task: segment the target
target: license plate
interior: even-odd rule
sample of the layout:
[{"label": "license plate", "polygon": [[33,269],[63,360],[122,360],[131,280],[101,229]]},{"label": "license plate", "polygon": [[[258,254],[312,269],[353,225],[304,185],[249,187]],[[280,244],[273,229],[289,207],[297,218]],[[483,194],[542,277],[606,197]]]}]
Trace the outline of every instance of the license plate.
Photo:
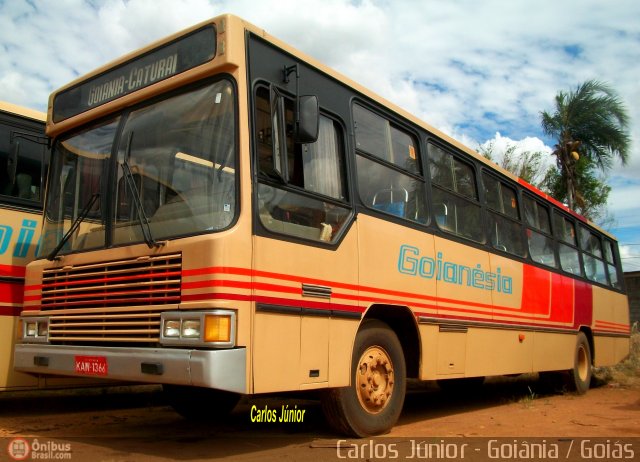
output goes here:
[{"label": "license plate", "polygon": [[79,374],[97,376],[108,376],[108,366],[106,357],[98,356],[75,356],[75,372]]}]

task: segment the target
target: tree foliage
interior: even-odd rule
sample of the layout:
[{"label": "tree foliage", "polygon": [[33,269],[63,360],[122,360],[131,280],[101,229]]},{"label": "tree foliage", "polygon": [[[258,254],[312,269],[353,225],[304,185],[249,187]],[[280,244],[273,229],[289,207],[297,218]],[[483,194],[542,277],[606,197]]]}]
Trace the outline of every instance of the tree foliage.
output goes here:
[{"label": "tree foliage", "polygon": [[563,187],[554,186],[554,197],[558,200],[566,202],[571,209],[590,210],[591,205],[587,202],[596,189],[600,191],[594,198],[599,201],[607,188],[579,189],[591,187],[593,181],[598,181],[594,173],[593,164],[604,173],[612,167],[614,159],[619,159],[624,166],[628,159],[630,140],[628,132],[629,119],[625,106],[614,90],[605,83],[595,80],[589,80],[580,85],[573,91],[566,92],[561,91],[556,95],[554,112],[550,113],[545,111],[541,112],[542,126],[545,133],[557,140],[554,153],[556,157],[559,178],[546,182],[549,186],[562,181]]},{"label": "tree foliage", "polygon": [[504,152],[501,156],[496,153],[495,143],[492,141],[486,146],[479,147],[479,153],[488,159],[496,163],[501,167],[537,187],[541,188],[545,179],[544,162],[545,153],[537,151],[538,152],[527,151],[517,152],[518,146],[514,144],[508,144]]},{"label": "tree foliage", "polygon": [[[597,223],[603,224],[611,219],[607,212],[606,206],[611,187],[606,184],[598,175],[593,163],[587,157],[582,157],[575,163],[576,197],[576,204],[574,210],[580,214]],[[567,198],[566,183],[559,169],[552,167],[547,171],[540,188],[548,194],[555,198]]]}]

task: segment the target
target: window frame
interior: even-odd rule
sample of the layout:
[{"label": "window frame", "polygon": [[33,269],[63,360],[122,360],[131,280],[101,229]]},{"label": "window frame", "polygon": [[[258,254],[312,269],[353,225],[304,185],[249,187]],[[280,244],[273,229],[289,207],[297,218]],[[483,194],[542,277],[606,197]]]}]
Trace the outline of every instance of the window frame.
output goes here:
[{"label": "window frame", "polygon": [[[607,264],[603,250],[603,240],[600,233],[583,223],[579,223],[578,226],[578,244],[580,248],[582,256],[582,268],[585,278],[590,282],[612,287],[608,273]],[[602,271],[605,280],[604,282],[595,278],[589,277],[589,273],[586,266],[589,259],[601,264]],[[590,241],[595,238],[597,241],[600,252],[600,257],[583,246],[582,237],[582,232],[586,232],[590,234],[589,242]]]},{"label": "window frame", "polygon": [[[522,200],[523,223],[527,236],[527,247],[530,260],[547,268],[559,269],[559,261],[557,249],[557,242],[553,234],[553,227],[551,209],[550,205],[540,200],[531,194],[524,192]],[[551,243],[551,249],[553,257],[553,264],[546,263],[540,260],[536,259],[531,249],[531,237],[529,233],[536,233],[540,235]],[[537,225],[533,225],[528,222],[527,215],[527,206],[526,201],[533,201],[536,208],[536,219],[539,223],[538,209],[541,208],[545,211],[548,220],[549,230],[545,231]]]},{"label": "window frame", "polygon": [[[430,196],[433,213],[433,220],[439,230],[449,235],[455,236],[469,242],[473,242],[476,245],[487,245],[486,219],[483,212],[484,206],[481,196],[479,177],[477,166],[473,159],[468,159],[464,156],[458,154],[455,150],[435,141],[431,138],[427,143],[427,170],[430,172],[428,176],[431,187],[431,192]],[[460,232],[450,229],[439,222],[435,203],[433,202],[436,190],[446,196],[452,197],[454,201],[462,201],[477,209],[479,222],[477,228],[479,231],[478,240]],[[437,149],[443,153],[451,159],[450,165],[451,173],[452,189],[434,180],[431,169],[435,163],[432,153],[432,149]],[[459,162],[469,168],[473,176],[475,192],[475,198],[472,198],[458,191],[456,186],[455,169],[455,162]],[[453,218],[456,223],[456,229],[460,229],[457,225],[457,218]],[[448,216],[448,210],[446,210],[444,216]]]},{"label": "window frame", "polygon": [[[351,104],[351,113],[353,130],[354,148],[355,191],[359,202],[367,209],[391,218],[402,220],[403,223],[422,226],[428,225],[430,220],[428,197],[429,184],[425,175],[424,159],[420,136],[406,125],[391,117],[386,116],[361,100],[353,100]],[[390,207],[386,210],[382,207],[375,207],[375,199],[378,193],[389,191],[390,199],[393,200],[393,192],[397,190],[401,193],[400,188],[394,189],[393,185],[387,189],[378,189],[376,194],[369,200],[363,197],[362,182],[360,178],[359,159],[371,163],[405,179],[418,182],[418,187],[410,191],[402,187],[406,195],[404,204],[411,204],[410,194],[414,195],[412,199],[415,204],[415,218],[404,216],[408,207],[403,207],[402,213]],[[357,122],[355,114],[355,107],[382,121],[385,127],[386,146],[390,159],[385,159],[374,153],[358,148]],[[412,141],[415,171],[405,168],[393,161],[395,154],[393,150],[394,143],[393,132],[397,132],[406,136]],[[390,201],[389,206],[395,203]],[[393,178],[390,174],[387,178]]]},{"label": "window frame", "polygon": [[[288,105],[295,104],[295,96],[270,82],[262,80],[255,82],[251,92],[252,104],[251,110],[252,130],[251,137],[253,141],[252,155],[254,218],[254,234],[273,236],[286,240],[325,247],[333,247],[339,245],[353,219],[354,214],[351,196],[348,155],[345,125],[339,117],[320,107],[320,117],[331,121],[336,132],[340,159],[339,163],[341,189],[344,197],[338,198],[308,189],[293,182],[290,177],[288,165],[290,156],[288,145],[288,138],[292,138],[295,156],[299,153],[302,158],[303,145],[312,143],[297,143],[288,129],[287,122]],[[327,240],[305,236],[305,233],[289,232],[285,229],[289,223],[295,226],[295,222],[282,221],[284,229],[278,230],[264,222],[260,209],[260,188],[272,188],[285,194],[296,196],[302,199],[337,207],[345,212],[339,230]],[[263,149],[269,149],[273,155],[274,144],[264,143],[260,140],[259,131],[260,123],[258,119],[258,93],[262,90],[269,94],[268,108],[271,124],[276,116],[282,126],[278,133],[285,138],[279,141],[281,149],[280,154],[286,160],[280,165],[287,165],[286,169],[276,175],[266,175],[260,160],[260,143],[264,144]],[[279,99],[274,105],[271,97],[275,93]],[[281,108],[280,113],[273,114],[274,106]]]},{"label": "window frame", "polygon": [[[0,111],[0,121],[3,139],[0,143],[4,144],[5,140],[8,149],[6,154],[8,159],[11,154],[14,140],[18,139],[22,139],[40,147],[39,157],[36,161],[39,165],[38,177],[31,179],[39,182],[39,192],[37,198],[27,198],[12,194],[4,194],[4,191],[0,191],[0,203],[2,206],[11,205],[23,208],[41,210],[43,206],[50,161],[50,151],[48,139],[45,134],[45,123],[27,118],[10,112]],[[17,171],[19,174],[21,162],[20,159],[25,157],[24,152],[18,152],[17,161]],[[6,133],[6,139],[3,137]]]},{"label": "window frame", "polygon": [[[501,178],[492,171],[487,169],[482,169],[480,176],[482,183],[482,189],[484,197],[483,201],[486,209],[487,237],[487,245],[492,249],[507,253],[512,257],[522,258],[526,258],[529,253],[527,240],[525,237],[521,209],[521,202],[519,194],[519,187],[509,184],[505,179]],[[506,248],[503,249],[492,243],[491,237],[493,236],[491,226],[492,214],[501,219],[517,225],[519,229],[520,242],[523,252],[519,254]],[[496,210],[489,203],[487,199],[487,183],[486,178],[495,181],[498,185],[500,201],[503,210]],[[516,201],[515,208],[517,216],[515,218],[507,214],[503,211],[505,209],[503,188],[509,189],[514,195],[513,197]]]},{"label": "window frame", "polygon": [[[604,249],[604,261],[609,283],[609,286],[615,289],[622,290],[623,288],[623,280],[620,262],[619,252],[617,244],[611,239],[603,235],[602,240],[604,246],[609,246],[611,253],[611,262],[608,258],[606,250],[606,247]],[[611,268],[614,268],[616,276],[616,282],[614,283],[611,277]]]},{"label": "window frame", "polygon": [[[557,208],[554,207],[552,211],[552,226],[556,240],[559,268],[566,274],[577,277],[585,278],[581,250],[579,246],[577,226],[576,220],[571,217]],[[565,269],[562,262],[562,248],[565,247],[572,250],[577,254],[577,259],[579,267],[577,273]],[[573,238],[573,243],[569,242],[564,239],[564,234],[565,222],[567,222],[572,226],[574,235]],[[563,234],[561,237],[557,220],[562,220]]]}]

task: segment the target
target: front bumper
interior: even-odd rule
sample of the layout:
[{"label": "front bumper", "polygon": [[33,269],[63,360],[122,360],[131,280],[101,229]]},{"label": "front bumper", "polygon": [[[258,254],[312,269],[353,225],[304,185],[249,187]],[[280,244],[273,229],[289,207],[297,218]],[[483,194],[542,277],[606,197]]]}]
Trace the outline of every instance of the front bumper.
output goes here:
[{"label": "front bumper", "polygon": [[246,365],[246,348],[211,350],[204,350],[169,348],[132,348],[57,346],[37,344],[16,344],[14,355],[14,369],[21,372],[81,377],[88,377],[86,373],[76,372],[76,359],[86,357],[102,358],[107,367],[100,374],[88,375],[92,377],[137,382],[161,383],[205,387],[247,394]]}]

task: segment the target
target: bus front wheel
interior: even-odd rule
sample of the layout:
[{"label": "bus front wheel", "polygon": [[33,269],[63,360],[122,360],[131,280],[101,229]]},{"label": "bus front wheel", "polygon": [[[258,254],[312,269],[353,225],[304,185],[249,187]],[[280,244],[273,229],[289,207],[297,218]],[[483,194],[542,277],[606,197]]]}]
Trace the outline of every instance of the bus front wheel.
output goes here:
[{"label": "bus front wheel", "polygon": [[402,410],[406,389],[406,365],[401,345],[396,335],[386,324],[376,320],[369,320],[364,322],[356,336],[351,367],[351,385],[347,387],[330,389],[325,392],[322,401],[322,407],[327,420],[337,431],[351,436],[362,437],[380,434],[388,432],[396,422]]},{"label": "bus front wheel", "polygon": [[590,386],[592,374],[592,358],[591,349],[587,337],[583,332],[579,332],[577,336],[575,352],[574,353],[574,367],[569,372],[569,385],[571,389],[579,394],[583,394],[587,392]]}]

